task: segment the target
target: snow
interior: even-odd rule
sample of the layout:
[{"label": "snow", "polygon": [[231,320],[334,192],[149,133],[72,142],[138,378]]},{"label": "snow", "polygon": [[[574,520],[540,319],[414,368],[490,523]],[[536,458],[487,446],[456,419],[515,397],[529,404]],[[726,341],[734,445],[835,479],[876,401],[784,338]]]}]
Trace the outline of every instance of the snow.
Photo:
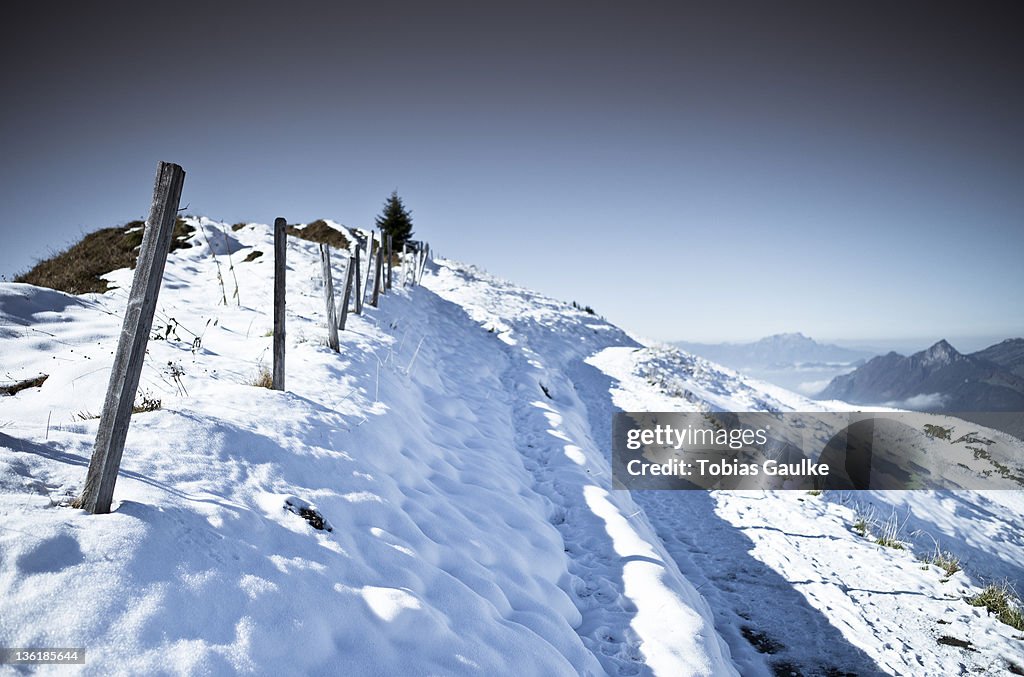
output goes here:
[{"label": "snow", "polygon": [[[189,219],[204,232],[169,257],[140,391],[162,401],[159,410],[133,415],[111,514],[96,517],[66,506],[83,484],[132,273],[125,269],[108,275],[117,290],[77,297],[20,284],[0,284],[0,379],[11,382],[49,373],[43,385],[0,400],[0,646],[86,647],[86,665],[40,667],[38,674],[283,674],[768,675],[778,671],[925,674],[1003,670],[1024,660],[1015,632],[963,600],[988,580],[1023,581],[1022,492],[887,492],[810,496],[796,492],[613,492],[607,450],[612,412],[716,409],[792,411],[850,410],[844,403],[817,403],[687,354],[642,342],[602,319],[453,261],[430,263],[420,288],[397,289],[362,316],[350,315],[339,353],[328,350],[317,245],[289,238],[286,393],[248,385],[271,358],[272,228],[253,223],[237,231],[207,219]],[[895,508],[907,531],[908,550],[886,549],[852,532],[854,517],[873,507],[883,517]],[[947,579],[915,559],[932,537],[962,556],[966,570]],[[937,643],[942,635],[971,641],[971,650]],[[336,280],[343,279],[345,253],[332,256]]]},{"label": "snow", "polygon": [[[995,491],[900,491],[834,492],[818,496],[792,492],[742,491],[695,492],[647,491],[634,494],[684,575],[697,585],[716,613],[716,623],[744,674],[759,674],[744,627],[766,636],[776,664],[790,665],[802,675],[852,671],[858,674],[949,674],[960,669],[985,674],[1005,672],[1010,663],[1024,665],[1020,634],[964,602],[986,583],[1007,580],[1019,590],[1024,586],[1024,537],[1018,525],[1024,512],[1024,491]],[[613,377],[612,400],[625,411],[692,411],[699,405],[730,411],[746,410],[755,392],[763,408],[778,407],[782,411],[851,410],[847,403],[812,402],[674,349],[659,347],[636,349],[611,347],[587,360]],[[908,550],[896,551],[853,536],[852,525],[863,515],[878,517],[877,532],[889,520],[897,521]],[[936,567],[924,565],[913,553],[927,557],[938,549],[957,553],[965,570],[945,578]],[[936,642],[945,635],[972,643],[970,652]],[[669,373],[656,372],[656,389],[648,388],[652,363]],[[702,393],[697,406],[686,393]]]}]

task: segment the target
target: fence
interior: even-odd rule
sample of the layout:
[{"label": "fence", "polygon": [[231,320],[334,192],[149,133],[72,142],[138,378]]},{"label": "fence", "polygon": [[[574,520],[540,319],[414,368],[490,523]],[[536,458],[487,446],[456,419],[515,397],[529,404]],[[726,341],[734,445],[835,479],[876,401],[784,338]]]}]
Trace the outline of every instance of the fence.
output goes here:
[{"label": "fence", "polygon": [[[109,513],[144,360],[184,182],[185,171],[176,164],[159,162],[150,214],[145,223],[142,242],[94,448],[83,491],[73,504],[94,514]],[[328,346],[336,352],[340,350],[339,331],[344,331],[349,311],[361,315],[366,294],[370,294],[370,305],[375,308],[392,287],[392,237],[383,231],[378,235],[371,231],[365,237],[355,231],[356,239],[348,256],[340,309],[335,303],[330,246],[320,245]],[[273,355],[272,389],[285,390],[286,280],[287,221],[279,217],[274,222]],[[404,243],[401,258],[402,286],[419,285],[429,254],[429,244],[417,241]],[[362,251],[365,247],[365,275],[361,271]]]}]

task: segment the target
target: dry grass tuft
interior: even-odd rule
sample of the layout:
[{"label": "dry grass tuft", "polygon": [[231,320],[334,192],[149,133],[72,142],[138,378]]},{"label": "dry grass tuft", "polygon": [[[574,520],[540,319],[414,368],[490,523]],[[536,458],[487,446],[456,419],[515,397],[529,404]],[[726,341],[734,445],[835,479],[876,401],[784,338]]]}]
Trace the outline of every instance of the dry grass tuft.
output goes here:
[{"label": "dry grass tuft", "polygon": [[985,607],[988,613],[995,615],[998,620],[1020,631],[1024,631],[1024,613],[1021,609],[1021,600],[1017,598],[1008,583],[989,585],[977,595],[967,600],[971,605]]},{"label": "dry grass tuft", "polygon": [[[114,270],[135,267],[138,255],[138,248],[142,241],[144,222],[132,221],[122,226],[101,229],[86,235],[77,243],[45,260],[38,263],[29,271],[15,277],[15,281],[53,289],[73,294],[102,293],[110,289],[108,282],[99,277]],[[189,239],[194,230],[180,218],[176,220],[170,251],[190,247]]]},{"label": "dry grass tuft", "polygon": [[961,570],[960,562],[958,557],[951,553],[937,548],[935,553],[925,559],[925,561],[938,567],[944,571],[947,577],[951,576]]},{"label": "dry grass tuft", "polygon": [[133,406],[132,413],[135,414],[155,411],[162,409],[162,401],[148,394],[144,394],[139,402]]},{"label": "dry grass tuft", "polygon": [[248,385],[270,389],[273,389],[273,376],[271,371],[267,367],[262,367],[259,371],[248,383]]},{"label": "dry grass tuft", "polygon": [[299,228],[293,225],[287,225],[286,232],[290,235],[318,243],[324,243],[335,249],[347,249],[349,246],[349,241],[344,234],[328,225],[323,219],[319,219],[307,224],[304,228]]}]

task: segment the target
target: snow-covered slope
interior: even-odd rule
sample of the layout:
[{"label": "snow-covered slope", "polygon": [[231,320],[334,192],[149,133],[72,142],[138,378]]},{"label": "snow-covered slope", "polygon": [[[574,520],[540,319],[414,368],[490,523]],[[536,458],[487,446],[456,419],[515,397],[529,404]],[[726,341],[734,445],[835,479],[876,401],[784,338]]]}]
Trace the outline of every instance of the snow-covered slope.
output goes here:
[{"label": "snow-covered slope", "polygon": [[[607,457],[611,413],[619,409],[665,411],[697,408],[815,410],[823,406],[677,351],[643,346],[600,318],[448,260],[430,265],[421,287],[395,291],[363,316],[350,316],[339,355],[327,349],[317,246],[291,237],[289,244],[287,392],[247,385],[270,360],[272,245],[269,227],[253,224],[236,231],[202,219],[192,247],[170,255],[141,388],[162,407],[133,416],[111,515],[92,516],[65,506],[83,482],[132,271],[109,275],[122,289],[79,297],[17,284],[0,284],[0,378],[13,381],[48,373],[45,383],[0,401],[0,646],[86,647],[85,674],[213,673],[350,674],[946,674],[1024,666],[1016,633],[963,600],[990,576],[1022,581],[1021,494],[804,495],[786,492],[612,492]],[[893,504],[911,532],[927,533],[964,558],[966,570],[946,580],[907,551],[883,548],[851,531],[855,517],[873,507],[887,518]],[[295,512],[314,505],[332,530],[316,530]],[[240,305],[223,303],[219,275],[231,299],[237,281]],[[937,641],[944,636],[971,642],[969,650]]]},{"label": "snow-covered slope", "polygon": [[[963,601],[985,584],[1002,580],[1019,589],[1024,582],[1024,533],[1018,528],[1024,512],[1024,491],[923,491],[828,492],[817,496],[800,492],[728,491],[647,491],[634,494],[685,576],[697,585],[716,613],[717,625],[738,661],[753,648],[767,654],[774,674],[998,674],[1024,666],[1024,636]],[[635,350],[612,347],[587,360],[611,376],[612,403],[625,411],[692,411],[702,407],[731,411],[749,410],[751,404],[766,410],[818,412],[825,405],[763,386],[699,358],[664,348]],[[920,560],[940,551],[956,554],[964,570],[950,576]],[[888,532],[902,542],[903,550],[884,547],[873,541]],[[755,659],[744,665],[743,674],[758,674]],[[860,520],[867,522],[867,539],[855,531]],[[829,409],[849,409],[845,403],[831,401]],[[968,643],[969,649],[949,645],[957,639]]]}]

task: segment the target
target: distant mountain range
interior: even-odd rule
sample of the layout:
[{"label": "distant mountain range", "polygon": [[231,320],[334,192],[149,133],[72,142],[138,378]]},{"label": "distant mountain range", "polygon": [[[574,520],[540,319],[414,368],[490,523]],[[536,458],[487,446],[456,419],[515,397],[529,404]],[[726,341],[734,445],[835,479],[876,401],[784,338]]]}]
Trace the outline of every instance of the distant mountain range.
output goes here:
[{"label": "distant mountain range", "polygon": [[726,343],[714,344],[679,342],[675,344],[687,351],[754,377],[812,397],[823,388],[837,375],[851,371],[876,353],[820,343],[800,333],[775,334],[751,343]]},{"label": "distant mountain range", "polygon": [[966,356],[943,339],[930,347],[907,357],[894,352],[874,358],[850,373],[836,376],[819,395],[818,399],[836,399],[858,404],[882,404],[923,411],[1024,411],[1024,339],[1015,337]]},{"label": "distant mountain range", "polygon": [[772,335],[750,343],[730,343],[708,344],[676,341],[676,345],[690,352],[738,370],[753,368],[781,368],[797,366],[826,365],[839,364],[845,365],[864,360],[872,356],[871,352],[846,348],[836,345],[820,343],[800,333],[796,332]]}]

